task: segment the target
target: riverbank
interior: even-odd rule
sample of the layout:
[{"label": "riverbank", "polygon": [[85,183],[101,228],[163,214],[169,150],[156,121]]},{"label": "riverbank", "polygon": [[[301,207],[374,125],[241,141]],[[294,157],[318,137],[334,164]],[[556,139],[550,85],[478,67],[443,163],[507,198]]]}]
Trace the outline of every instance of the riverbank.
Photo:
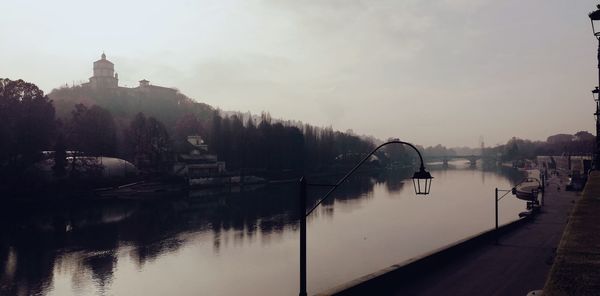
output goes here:
[{"label": "riverbank", "polygon": [[[252,191],[266,186],[296,183],[300,178],[302,173],[289,171],[281,173],[278,177],[271,177],[261,182],[227,182],[194,186],[189,186],[183,179],[171,176],[155,175],[116,180],[85,180],[79,181],[66,179],[61,182],[44,186],[33,186],[29,188],[23,187],[16,191],[0,191],[0,202],[9,205],[15,204],[24,205],[40,204],[44,205],[49,203],[60,204],[79,203],[83,202],[109,200],[140,200],[172,199],[190,196],[195,197],[244,191]],[[370,166],[362,169],[357,173],[374,177],[392,172],[397,173],[407,179],[412,175],[412,170],[405,168],[391,170],[387,168]],[[332,182],[343,175],[343,171],[328,169],[321,172],[312,172],[306,175],[312,180],[317,180],[325,182]],[[227,178],[240,178],[240,174],[228,174]]]},{"label": "riverbank", "polygon": [[[555,250],[558,244],[574,201],[580,198],[575,193],[562,190],[557,191],[555,187],[549,187],[545,197],[545,204],[541,211],[529,221],[501,235],[497,244],[493,240],[480,238],[468,248],[454,252],[447,252],[438,257],[427,257],[415,263],[421,268],[412,267],[410,272],[397,272],[403,269],[393,266],[381,272],[365,277],[345,286],[327,292],[322,295],[364,295],[368,294],[387,295],[525,295],[530,291],[542,289],[553,260]],[[552,180],[554,184],[562,184],[557,180]]]},{"label": "riverbank", "polygon": [[544,288],[544,295],[598,295],[600,291],[600,194],[600,172],[595,171],[590,174],[581,198],[575,206],[561,240],[554,263]]}]

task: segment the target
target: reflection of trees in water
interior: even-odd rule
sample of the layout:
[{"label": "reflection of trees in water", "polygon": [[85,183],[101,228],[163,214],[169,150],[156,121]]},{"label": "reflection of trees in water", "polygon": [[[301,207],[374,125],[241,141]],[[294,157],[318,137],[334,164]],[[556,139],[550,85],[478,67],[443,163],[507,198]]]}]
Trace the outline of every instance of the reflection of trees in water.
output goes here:
[{"label": "reflection of trees in water", "polygon": [[[336,202],[346,202],[355,200],[360,199],[368,198],[368,195],[364,194],[373,191],[374,181],[370,177],[358,176],[349,178],[346,183],[337,188],[332,197],[324,201],[322,205],[332,205]],[[322,197],[322,194],[312,197],[314,198],[318,198]]]},{"label": "reflection of trees in water", "polygon": [[92,277],[94,281],[98,287],[102,295],[106,292],[106,288],[109,287],[112,282],[113,275],[113,271],[115,267],[117,262],[117,258],[114,254],[114,252],[106,252],[99,254],[88,257],[83,260],[83,264],[90,269],[92,273]]},{"label": "reflection of trees in water", "polygon": [[[516,184],[520,182],[527,174],[510,167],[497,166],[495,162],[483,161],[479,166],[475,167],[467,166],[465,163],[465,166],[456,166],[451,164],[445,167],[438,165],[429,166],[433,175],[441,174],[445,174],[454,170],[481,171],[481,182],[485,183],[486,174],[490,173],[494,173],[504,177],[508,180],[510,184]],[[411,178],[408,175],[407,178]]]},{"label": "reflection of trees in water", "polygon": [[[112,283],[114,269],[117,264],[119,246],[127,246],[128,254],[140,269],[146,263],[168,252],[177,252],[185,243],[187,233],[212,232],[213,251],[217,253],[230,243],[241,245],[259,237],[262,243],[267,244],[274,240],[282,239],[284,231],[297,231],[299,187],[296,183],[269,186],[263,190],[197,198],[182,198],[173,200],[135,201],[105,201],[87,205],[26,208],[0,214],[0,294],[37,294],[45,292],[52,283],[55,264],[74,264],[89,271],[100,292]],[[350,204],[363,201],[369,198],[375,184],[389,181],[388,190],[401,190],[403,174],[383,174],[357,175],[341,186],[331,198],[325,202],[318,214],[333,216],[335,202]],[[314,204],[327,188],[311,188],[309,192],[309,205]],[[73,276],[74,286],[81,285],[81,279]]]},{"label": "reflection of trees in water", "polygon": [[501,167],[497,169],[498,173],[506,177],[510,182],[510,183],[514,185],[522,181],[522,179],[527,176],[526,175],[525,173],[511,168],[503,167]]},{"label": "reflection of trees in water", "polygon": [[[284,231],[297,231],[298,184],[293,183],[268,187],[263,190],[197,198],[182,198],[174,200],[159,200],[144,202],[129,201],[105,202],[91,205],[32,210],[13,211],[0,215],[0,294],[37,294],[46,291],[52,282],[54,265],[63,260],[61,254],[69,254],[77,264],[89,271],[100,290],[111,284],[119,246],[128,246],[129,255],[141,269],[146,262],[152,261],[166,253],[178,251],[186,243],[186,233],[212,232],[212,246],[215,253],[228,244],[242,245],[258,238],[264,245],[282,238]],[[352,206],[369,198],[375,184],[384,184],[389,192],[397,192],[403,189],[405,180],[411,177],[412,170],[401,170],[357,175],[341,186],[331,198],[327,200],[315,215],[333,216],[336,201]],[[506,177],[515,184],[522,178],[522,174],[514,170],[501,168],[496,171]],[[327,188],[310,188],[308,205],[312,205],[326,192]],[[335,178],[316,178],[308,181],[319,183],[335,182]]]},{"label": "reflection of trees in water", "polygon": [[381,183],[385,184],[387,191],[391,193],[400,192],[403,188],[406,180],[411,178],[414,171],[407,169],[397,169],[393,170],[387,170],[378,175],[377,183]]},{"label": "reflection of trees in water", "polygon": [[52,273],[56,256],[53,252],[45,251],[39,249],[39,242],[44,238],[36,237],[36,233],[29,233],[28,236],[17,241],[11,246],[6,244],[6,237],[3,235],[0,245],[0,295],[36,295],[41,294],[48,289],[53,277]]}]

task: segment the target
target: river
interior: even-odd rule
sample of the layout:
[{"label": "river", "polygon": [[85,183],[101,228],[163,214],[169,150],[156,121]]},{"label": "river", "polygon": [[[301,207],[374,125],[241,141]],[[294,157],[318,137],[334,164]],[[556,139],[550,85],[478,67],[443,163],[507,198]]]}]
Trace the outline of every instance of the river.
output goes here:
[{"label": "river", "polygon": [[[296,295],[298,294],[299,235],[296,217],[298,190],[297,184],[280,184],[249,191],[207,195],[202,193],[167,200],[139,201],[102,201],[89,204],[54,207],[41,206],[2,211],[0,234],[0,295]],[[314,211],[307,221],[308,294],[325,291],[359,277],[423,254],[494,227],[494,188],[509,188],[521,178],[519,173],[511,169],[482,170],[469,168],[464,162],[454,162],[449,169],[435,168],[431,171],[434,178],[430,196],[415,196],[409,172],[395,173],[361,174],[342,186],[335,195]],[[525,203],[509,195],[500,202],[500,224],[518,219],[518,213],[525,209]],[[308,191],[313,204],[322,189]]]}]

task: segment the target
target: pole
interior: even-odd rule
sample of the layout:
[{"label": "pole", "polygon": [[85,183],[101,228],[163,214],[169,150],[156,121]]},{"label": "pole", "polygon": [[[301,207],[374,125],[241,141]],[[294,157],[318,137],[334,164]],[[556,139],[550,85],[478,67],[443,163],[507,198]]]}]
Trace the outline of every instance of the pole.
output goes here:
[{"label": "pole", "polygon": [[299,206],[300,232],[300,289],[299,296],[307,296],[306,281],[306,215],[307,183],[306,178],[302,177],[300,180],[300,193]]},{"label": "pole", "polygon": [[[596,111],[595,115],[596,119],[596,143],[594,159],[594,165],[593,165],[595,170],[599,170],[600,168],[600,123],[599,119],[600,113],[600,107],[599,105],[600,103],[597,99],[596,104]],[[599,70],[598,77],[598,87],[600,87],[600,39],[598,36],[597,38],[599,43],[598,46],[598,72]],[[600,93],[596,95],[600,97]]]},{"label": "pole", "polygon": [[[599,121],[600,113],[600,100],[596,101],[596,111],[595,115],[596,119],[596,149],[594,157],[594,169],[599,170],[600,168],[600,119]],[[600,99],[600,92],[598,95]]]},{"label": "pole", "polygon": [[496,188],[495,191],[495,226],[496,232],[498,229],[498,188]]},{"label": "pole", "polygon": [[542,173],[541,176],[541,206],[544,206],[545,187],[545,173]]},{"label": "pole", "polygon": [[498,242],[498,188],[495,188],[495,231],[496,245]]}]

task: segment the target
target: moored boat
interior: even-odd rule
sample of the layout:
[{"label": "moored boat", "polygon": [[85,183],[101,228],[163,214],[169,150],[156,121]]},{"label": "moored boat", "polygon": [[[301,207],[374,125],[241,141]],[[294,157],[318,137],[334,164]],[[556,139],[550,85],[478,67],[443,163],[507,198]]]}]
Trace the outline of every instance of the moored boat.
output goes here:
[{"label": "moored boat", "polygon": [[267,183],[266,179],[255,176],[227,176],[223,175],[221,176],[199,177],[188,178],[188,183],[190,187],[203,187],[222,186],[226,186],[237,185],[235,186],[247,185],[262,184]]},{"label": "moored boat", "polygon": [[537,200],[538,193],[541,191],[541,184],[539,180],[535,178],[526,178],[513,188],[513,193],[517,198],[528,201],[533,201]]}]

